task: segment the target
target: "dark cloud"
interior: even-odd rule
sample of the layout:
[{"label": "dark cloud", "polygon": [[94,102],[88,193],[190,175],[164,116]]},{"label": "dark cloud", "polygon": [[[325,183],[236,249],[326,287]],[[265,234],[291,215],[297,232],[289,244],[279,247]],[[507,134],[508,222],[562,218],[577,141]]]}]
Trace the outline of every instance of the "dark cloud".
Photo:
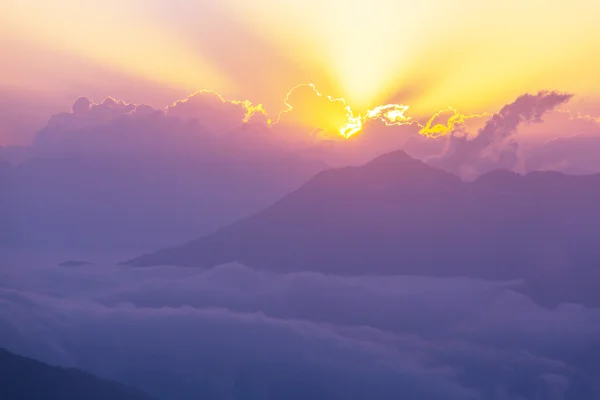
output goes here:
[{"label": "dark cloud", "polygon": [[541,123],[543,115],[569,100],[573,95],[558,92],[542,91],[534,95],[530,94],[522,95],[512,103],[505,106],[488,120],[483,128],[479,130],[475,137],[471,137],[465,132],[459,129],[450,133],[447,142],[447,148],[441,156],[427,160],[432,164],[468,178],[472,178],[494,169],[512,169],[517,166],[519,159],[517,154],[519,146],[514,137],[517,128],[524,123]]}]

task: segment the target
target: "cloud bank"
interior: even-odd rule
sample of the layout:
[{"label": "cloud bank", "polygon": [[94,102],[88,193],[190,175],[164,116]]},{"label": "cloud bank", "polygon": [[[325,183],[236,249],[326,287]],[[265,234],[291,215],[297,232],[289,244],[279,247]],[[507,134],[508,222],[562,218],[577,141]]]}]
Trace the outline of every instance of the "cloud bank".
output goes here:
[{"label": "cloud bank", "polygon": [[213,91],[201,91],[162,110],[158,110],[146,105],[137,105],[107,98],[98,104],[83,96],[74,102],[71,112],[58,114],[52,117],[45,128],[39,132],[33,145],[39,152],[148,150],[163,151],[173,150],[184,151],[191,146],[197,147],[209,144],[213,137],[223,136],[248,125],[268,126],[268,119],[261,105],[254,106],[249,102],[227,101]]},{"label": "cloud bank", "polygon": [[204,397],[251,399],[258,398],[364,398],[387,399],[412,397],[434,399],[566,399],[591,398],[598,393],[595,383],[600,376],[590,351],[600,344],[600,310],[565,304],[553,310],[543,308],[518,292],[519,282],[494,283],[470,279],[441,279],[410,277],[340,277],[309,273],[274,274],[233,264],[206,270],[167,267],[137,270],[99,267],[65,268],[16,265],[3,269],[0,294],[0,343],[10,349],[48,361],[84,368],[97,374],[135,385],[163,398],[178,399]]},{"label": "cloud bank", "polygon": [[250,152],[264,157],[285,152],[309,154],[333,166],[361,164],[383,153],[403,149],[413,156],[470,179],[494,169],[507,169],[522,172],[538,169],[554,169],[570,173],[600,172],[600,164],[593,161],[586,146],[577,147],[576,142],[586,140],[594,145],[600,134],[600,119],[556,109],[570,100],[573,95],[550,91],[522,95],[496,113],[464,114],[450,107],[424,120],[412,118],[408,105],[392,104],[375,107],[359,115],[341,98],[335,98],[321,93],[313,84],[295,86],[288,94],[284,102],[285,109],[278,115],[248,101],[227,100],[214,91],[200,91],[161,110],[108,98],[99,103],[83,98],[77,99],[70,112],[55,115],[39,133],[32,146],[36,154],[52,152],[193,152],[200,155],[215,152],[214,146],[220,147],[219,152],[239,151]]}]

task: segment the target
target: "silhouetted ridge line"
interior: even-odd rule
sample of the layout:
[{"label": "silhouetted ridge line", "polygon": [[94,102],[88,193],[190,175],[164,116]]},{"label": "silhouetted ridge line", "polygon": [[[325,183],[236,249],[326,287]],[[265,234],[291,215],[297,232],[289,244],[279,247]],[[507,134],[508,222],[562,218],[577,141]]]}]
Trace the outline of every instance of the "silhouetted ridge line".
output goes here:
[{"label": "silhouetted ridge line", "polygon": [[121,384],[117,382],[98,378],[86,372],[76,369],[56,367],[28,358],[16,355],[0,347],[0,398],[4,400],[39,400],[72,399],[101,400],[153,400],[154,398],[139,391]]},{"label": "silhouetted ridge line", "polygon": [[[570,273],[584,274],[591,279],[599,275],[595,266],[600,265],[600,248],[592,238],[600,237],[600,175],[571,176],[550,172],[535,172],[524,176],[508,171],[493,171],[472,182],[464,182],[456,176],[434,168],[399,151],[381,156],[361,166],[327,170],[318,174],[301,187],[260,213],[221,229],[215,233],[181,246],[138,257],[125,263],[134,266],[165,264],[207,267],[236,261],[253,267],[285,272],[306,270],[337,274],[409,274],[431,276],[465,276],[492,279],[529,279],[530,286],[541,280],[543,266],[552,264],[552,272],[563,274],[555,283],[567,281]],[[572,290],[573,299],[583,296],[586,290]],[[545,281],[546,288],[536,287],[544,292],[553,286]]]}]

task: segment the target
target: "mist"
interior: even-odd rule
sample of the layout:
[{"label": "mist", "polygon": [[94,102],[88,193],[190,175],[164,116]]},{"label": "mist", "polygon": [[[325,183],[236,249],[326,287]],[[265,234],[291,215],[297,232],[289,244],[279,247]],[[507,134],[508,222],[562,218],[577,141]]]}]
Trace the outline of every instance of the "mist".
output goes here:
[{"label": "mist", "polygon": [[600,373],[594,355],[600,343],[600,309],[565,303],[553,309],[542,307],[520,291],[521,281],[495,282],[465,278],[429,278],[409,276],[340,276],[311,273],[273,273],[236,264],[221,265],[211,269],[172,267],[168,266],[137,269],[98,264],[81,267],[63,267],[41,262],[26,266],[15,261],[0,273],[0,342],[10,350],[59,365],[76,367],[135,386],[160,398],[179,399],[196,398],[304,398],[553,399],[587,398],[597,392]]}]

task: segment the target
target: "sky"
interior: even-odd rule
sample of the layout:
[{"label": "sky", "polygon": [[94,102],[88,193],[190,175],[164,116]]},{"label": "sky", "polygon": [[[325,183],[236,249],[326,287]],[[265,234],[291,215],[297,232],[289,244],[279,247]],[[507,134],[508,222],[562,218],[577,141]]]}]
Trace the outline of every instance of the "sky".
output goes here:
[{"label": "sky", "polygon": [[[53,114],[69,110],[74,100],[84,95],[98,102],[107,97],[161,109],[200,90],[213,90],[227,99],[262,104],[272,122],[288,107],[286,99],[297,85],[311,84],[325,98],[342,99],[350,111],[349,120],[366,117],[374,108],[394,103],[409,107],[406,114],[424,123],[437,112],[452,107],[464,114],[493,112],[523,94],[550,89],[574,94],[568,110],[594,117],[600,117],[600,37],[596,26],[600,3],[591,0],[553,1],[534,0],[528,1],[427,0],[418,2],[378,0],[368,2],[333,0],[258,0],[251,2],[235,0],[145,0],[89,0],[84,2],[73,0],[4,0],[0,5],[0,140],[0,145],[28,144]],[[321,125],[328,116],[318,116]]]}]

